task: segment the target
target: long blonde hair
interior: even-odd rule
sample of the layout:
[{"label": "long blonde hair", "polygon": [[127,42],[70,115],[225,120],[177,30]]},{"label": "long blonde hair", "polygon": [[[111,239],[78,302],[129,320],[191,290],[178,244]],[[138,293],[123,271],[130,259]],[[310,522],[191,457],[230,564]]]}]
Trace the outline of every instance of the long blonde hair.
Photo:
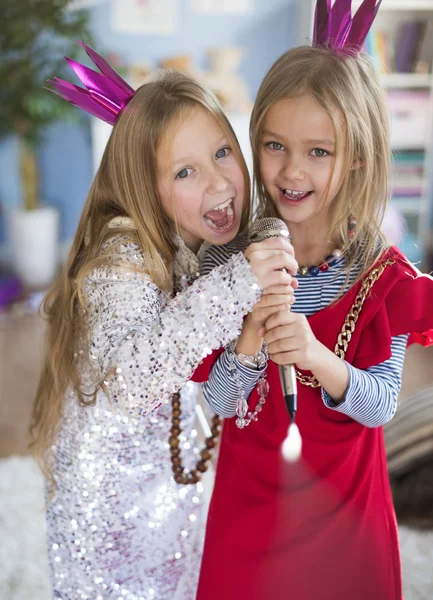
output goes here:
[{"label": "long blonde hair", "polygon": [[79,336],[86,331],[84,304],[82,293],[84,280],[90,271],[104,263],[108,258],[101,249],[106,240],[120,232],[109,229],[108,225],[114,217],[123,216],[133,219],[135,229],[120,230],[140,245],[144,257],[145,271],[160,289],[170,290],[176,246],[173,240],[173,226],[164,211],[158,196],[157,175],[157,150],[170,126],[180,120],[189,111],[199,108],[212,115],[227,137],[244,175],[245,189],[241,229],[248,225],[250,210],[250,192],[248,172],[236,137],[215,96],[187,75],[174,71],[163,71],[157,79],[140,87],[115,124],[84,206],[78,228],[65,267],[43,302],[43,311],[47,320],[46,347],[44,360],[34,405],[30,431],[32,451],[46,473],[50,474],[47,457],[55,437],[66,391],[71,387],[75,392],[81,405],[95,404],[97,391],[103,387],[102,380],[89,397],[80,390],[80,373],[74,357]]},{"label": "long blonde hair", "polygon": [[[265,115],[271,106],[279,100],[310,94],[331,118],[336,132],[336,151],[344,146],[345,155],[341,185],[331,205],[331,225],[328,233],[329,239],[338,242],[346,255],[348,272],[355,261],[361,266],[359,278],[372,266],[386,246],[386,241],[380,230],[388,197],[388,179],[390,155],[388,116],[383,92],[371,60],[367,55],[352,56],[326,48],[315,48],[306,46],[289,50],[276,61],[263,80],[257,96],[250,123],[250,133],[254,166],[254,190],[258,200],[257,216],[261,217],[270,216],[278,217],[276,207],[268,196],[261,180],[259,155]],[[352,214],[357,220],[356,235],[352,240],[347,238],[347,223]],[[354,163],[361,163],[361,168],[351,169]]]}]

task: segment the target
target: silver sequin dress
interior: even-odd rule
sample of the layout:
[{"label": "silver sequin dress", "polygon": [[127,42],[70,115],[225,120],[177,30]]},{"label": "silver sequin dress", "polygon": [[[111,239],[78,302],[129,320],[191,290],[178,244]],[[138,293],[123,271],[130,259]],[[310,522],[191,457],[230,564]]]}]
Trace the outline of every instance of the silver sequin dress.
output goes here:
[{"label": "silver sequin dress", "polygon": [[199,571],[205,508],[202,484],[180,486],[173,481],[168,442],[171,424],[171,394],[182,388],[182,447],[186,467],[192,466],[198,456],[194,452],[196,431],[195,425],[196,384],[187,381],[204,356],[237,336],[244,316],[259,298],[261,289],[242,254],[237,254],[226,264],[188,285],[198,275],[198,259],[182,244],[176,258],[174,284],[180,292],[174,297],[158,289],[147,276],[120,264],[142,265],[143,258],[138,245],[123,237],[120,245],[113,245],[113,260],[110,267],[96,269],[87,277],[85,289],[89,334],[83,337],[77,349],[84,390],[109,371],[106,381],[110,399],[100,390],[95,406],[81,407],[73,392],[65,397],[64,412],[54,447],[53,469],[56,487],[54,497],[47,509],[48,542],[54,598],[65,600],[193,600]]}]

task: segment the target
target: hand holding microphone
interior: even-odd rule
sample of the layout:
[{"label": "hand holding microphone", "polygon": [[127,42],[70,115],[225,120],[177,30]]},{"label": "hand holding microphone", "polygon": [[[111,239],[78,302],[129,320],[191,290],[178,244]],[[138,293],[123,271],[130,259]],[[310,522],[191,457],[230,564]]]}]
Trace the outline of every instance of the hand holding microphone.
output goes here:
[{"label": "hand holding microphone", "polygon": [[[282,450],[284,458],[289,461],[297,461],[300,455],[302,442],[299,431],[295,421],[297,406],[297,390],[295,370],[293,364],[281,364],[279,368],[282,388],[287,410],[290,416],[291,423],[290,423],[287,436],[283,444]],[[250,232],[250,242],[263,242],[267,240],[275,238],[290,239],[289,233],[286,225],[282,220],[275,218],[258,219],[253,225]],[[288,314],[290,310],[290,302],[286,311],[273,312],[273,316],[268,319],[278,319],[280,315]],[[270,328],[267,321],[266,326],[268,332]],[[284,269],[287,267],[283,266],[280,268]]]},{"label": "hand holding microphone", "polygon": [[250,264],[251,270],[257,278],[264,290],[264,295],[269,295],[273,293],[279,295],[283,295],[288,292],[293,280],[291,275],[294,275],[297,271],[298,266],[293,254],[293,249],[288,239],[280,238],[265,238],[267,239],[252,241],[244,253]]},{"label": "hand holding microphone", "polygon": [[295,302],[294,291],[297,286],[297,280],[292,277],[297,271],[298,267],[293,255],[293,249],[288,241],[278,238],[272,238],[260,242],[252,243],[244,252],[250,263],[251,269],[258,279],[264,289],[262,296],[247,317],[246,325],[253,330],[258,337],[263,338],[265,334],[265,324],[268,318],[278,310],[289,310],[291,305]]}]

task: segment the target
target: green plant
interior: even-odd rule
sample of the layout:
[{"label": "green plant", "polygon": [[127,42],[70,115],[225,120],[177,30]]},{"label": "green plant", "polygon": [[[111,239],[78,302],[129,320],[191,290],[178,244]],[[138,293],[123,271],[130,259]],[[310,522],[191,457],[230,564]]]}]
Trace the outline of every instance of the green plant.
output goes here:
[{"label": "green plant", "polygon": [[36,149],[44,131],[48,125],[69,115],[71,106],[66,102],[62,102],[53,94],[48,93],[44,88],[47,79],[55,76],[68,79],[71,72],[64,59],[64,55],[74,58],[79,55],[81,48],[74,40],[83,39],[89,43],[88,18],[86,11],[68,11],[71,0],[0,0],[0,19],[4,25],[0,31],[0,79],[2,86],[0,106],[0,138],[13,134],[18,136],[20,141],[20,163],[25,207],[29,209],[36,208],[38,204],[38,175],[35,156]]}]

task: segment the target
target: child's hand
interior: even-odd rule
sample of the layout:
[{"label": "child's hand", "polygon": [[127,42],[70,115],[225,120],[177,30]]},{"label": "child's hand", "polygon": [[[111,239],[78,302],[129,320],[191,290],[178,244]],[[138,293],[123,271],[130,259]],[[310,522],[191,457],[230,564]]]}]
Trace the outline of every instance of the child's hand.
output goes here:
[{"label": "child's hand", "polygon": [[260,300],[254,307],[252,312],[247,315],[236,347],[237,351],[246,354],[253,354],[261,349],[265,332],[265,323],[269,316],[280,310],[288,311],[295,300],[294,295],[294,291],[298,286],[297,280],[293,279],[290,285],[273,286],[265,290]]},{"label": "child's hand", "polygon": [[266,330],[265,341],[268,345],[268,351],[271,358],[274,362],[280,365],[296,364],[299,369],[313,371],[321,364],[323,353],[323,346],[314,335],[309,324],[307,319],[304,315],[286,311],[280,311],[269,317],[265,325]]},{"label": "child's hand", "polygon": [[294,257],[294,251],[292,246],[287,240],[280,238],[271,238],[261,242],[252,244],[245,250],[244,254],[250,264],[251,270],[257,278],[264,289],[270,288],[274,286],[291,286],[292,278],[296,273],[298,269],[298,265]]},{"label": "child's hand", "polygon": [[289,311],[291,306],[295,301],[294,291],[298,288],[298,283],[296,279],[292,279],[291,285],[281,286],[273,286],[265,290],[260,300],[254,307],[251,313],[248,314],[245,324],[249,327],[257,329],[257,334],[262,338],[265,334],[265,323],[270,316],[279,311]]}]

